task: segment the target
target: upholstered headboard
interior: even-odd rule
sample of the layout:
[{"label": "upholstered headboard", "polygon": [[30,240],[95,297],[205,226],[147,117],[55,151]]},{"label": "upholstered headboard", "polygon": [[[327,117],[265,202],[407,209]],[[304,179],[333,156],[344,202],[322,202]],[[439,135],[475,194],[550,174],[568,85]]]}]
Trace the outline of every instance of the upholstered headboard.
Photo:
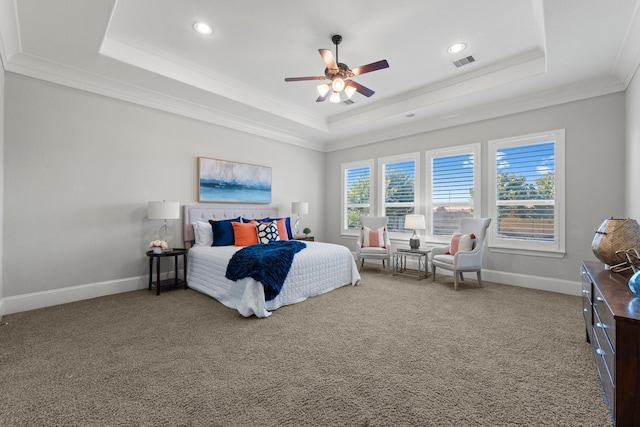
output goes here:
[{"label": "upholstered headboard", "polygon": [[183,221],[184,239],[186,247],[190,247],[195,239],[192,224],[195,221],[222,220],[236,218],[240,216],[244,218],[257,219],[268,217],[278,217],[278,210],[276,207],[262,206],[249,206],[251,207],[219,204],[201,204],[197,205],[183,205]]}]

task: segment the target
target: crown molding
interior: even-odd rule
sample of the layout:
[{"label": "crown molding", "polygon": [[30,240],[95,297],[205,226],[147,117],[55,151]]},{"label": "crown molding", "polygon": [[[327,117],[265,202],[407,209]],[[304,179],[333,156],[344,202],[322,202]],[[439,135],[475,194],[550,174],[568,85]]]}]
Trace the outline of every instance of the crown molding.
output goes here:
[{"label": "crown molding", "polygon": [[627,88],[640,64],[640,3],[637,3],[633,12],[631,20],[626,32],[624,41],[620,49],[612,70],[612,74],[618,78]]},{"label": "crown molding", "polygon": [[13,55],[12,60],[4,65],[7,71],[76,89],[153,108],[263,137],[293,145],[318,151],[324,151],[324,143],[308,140],[261,122],[257,122],[228,112],[194,103],[134,85],[96,75],[88,72],[25,54]]},{"label": "crown molding", "polygon": [[326,144],[325,151],[330,152],[359,147],[375,143],[387,141],[438,130],[534,110],[624,91],[625,87],[621,82],[609,81],[605,82],[599,81],[592,81],[538,93],[534,95],[501,101],[446,113],[438,116],[429,118],[410,125],[403,125],[330,142]]},{"label": "crown molding", "polygon": [[5,68],[13,56],[20,53],[22,50],[20,35],[17,16],[17,9],[15,4],[15,0],[0,1],[0,57]]}]

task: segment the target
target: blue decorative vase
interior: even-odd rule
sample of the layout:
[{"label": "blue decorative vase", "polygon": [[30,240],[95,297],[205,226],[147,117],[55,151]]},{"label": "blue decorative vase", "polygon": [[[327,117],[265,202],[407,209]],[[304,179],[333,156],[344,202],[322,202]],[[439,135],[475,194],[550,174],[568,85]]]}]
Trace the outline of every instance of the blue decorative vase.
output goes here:
[{"label": "blue decorative vase", "polygon": [[640,271],[636,272],[636,274],[635,272],[629,280],[629,287],[632,292],[637,296],[640,296]]}]

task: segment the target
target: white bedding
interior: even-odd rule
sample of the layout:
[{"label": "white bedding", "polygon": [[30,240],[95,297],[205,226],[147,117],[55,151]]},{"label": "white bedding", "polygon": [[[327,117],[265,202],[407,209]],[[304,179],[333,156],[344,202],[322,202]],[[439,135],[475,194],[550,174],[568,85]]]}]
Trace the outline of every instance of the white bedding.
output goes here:
[{"label": "white bedding", "polygon": [[236,282],[226,279],[225,275],[228,262],[232,255],[242,247],[234,246],[206,247],[194,247],[189,250],[187,278],[189,287],[193,289],[213,297],[228,307],[238,310],[243,316],[267,317],[271,315],[270,311],[285,305],[293,304],[304,300],[312,296],[324,293],[348,284],[356,285],[359,281],[360,276],[351,252],[344,246],[320,242],[305,242],[308,246],[296,254],[290,271],[279,295],[271,301],[265,301],[262,284],[250,278],[243,279]]}]

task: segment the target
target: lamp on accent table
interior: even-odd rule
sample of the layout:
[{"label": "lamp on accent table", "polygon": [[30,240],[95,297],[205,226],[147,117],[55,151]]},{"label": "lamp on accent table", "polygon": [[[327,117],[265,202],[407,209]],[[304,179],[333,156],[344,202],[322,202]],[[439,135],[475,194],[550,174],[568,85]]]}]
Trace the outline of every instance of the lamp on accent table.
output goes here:
[{"label": "lamp on accent table", "polygon": [[299,228],[300,214],[308,214],[308,202],[292,202],[291,206],[291,210],[292,214],[297,214],[297,217],[295,223],[295,235],[297,236],[299,233]]},{"label": "lamp on accent table", "polygon": [[420,246],[420,242],[419,238],[416,233],[416,230],[421,230],[426,229],[426,225],[425,216],[420,214],[410,214],[405,216],[405,222],[404,229],[413,229],[413,234],[409,241],[411,250],[418,250]]},{"label": "lamp on accent table", "polygon": [[167,224],[167,220],[172,219],[180,219],[180,202],[152,201],[148,201],[148,219],[160,219],[164,220],[164,223],[159,230],[159,236],[161,240],[167,241],[167,237],[169,233],[169,228]]}]

